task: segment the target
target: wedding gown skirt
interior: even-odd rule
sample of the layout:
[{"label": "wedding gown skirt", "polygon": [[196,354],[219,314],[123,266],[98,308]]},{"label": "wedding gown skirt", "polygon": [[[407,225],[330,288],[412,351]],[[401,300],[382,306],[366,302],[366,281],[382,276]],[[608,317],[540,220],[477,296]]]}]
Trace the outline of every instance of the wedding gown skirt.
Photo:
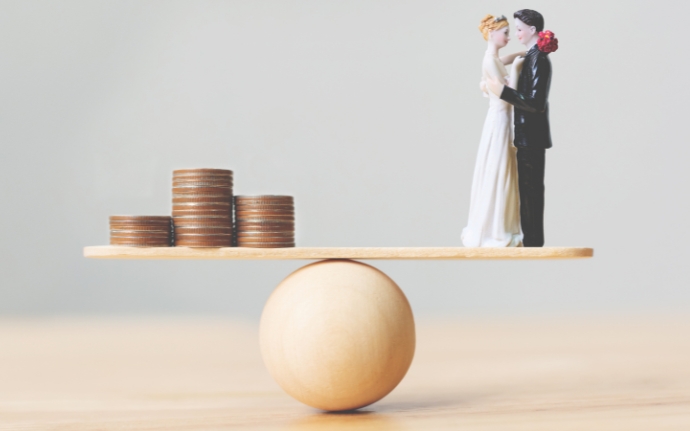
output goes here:
[{"label": "wedding gown skirt", "polygon": [[489,94],[489,108],[484,125],[476,161],[472,185],[468,223],[462,232],[462,241],[465,247],[510,247],[521,246],[523,235],[521,230],[519,214],[519,194],[517,178],[516,149],[513,145],[513,132],[512,105],[508,104],[492,93]]}]

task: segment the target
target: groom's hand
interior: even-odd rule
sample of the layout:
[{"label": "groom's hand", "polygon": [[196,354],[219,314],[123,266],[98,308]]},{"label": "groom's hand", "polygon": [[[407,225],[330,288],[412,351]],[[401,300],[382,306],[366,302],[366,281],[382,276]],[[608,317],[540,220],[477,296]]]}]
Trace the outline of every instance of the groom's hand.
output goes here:
[{"label": "groom's hand", "polygon": [[503,91],[504,87],[504,86],[497,78],[489,76],[486,80],[487,87],[497,96],[500,97]]}]

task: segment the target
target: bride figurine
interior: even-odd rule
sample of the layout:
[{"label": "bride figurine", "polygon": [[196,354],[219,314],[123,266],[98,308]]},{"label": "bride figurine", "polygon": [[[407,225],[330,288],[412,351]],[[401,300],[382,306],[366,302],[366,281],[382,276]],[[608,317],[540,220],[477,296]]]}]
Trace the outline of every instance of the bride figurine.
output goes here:
[{"label": "bride figurine", "polygon": [[[516,159],[516,149],[513,144],[513,107],[488,90],[486,84],[487,78],[493,78],[512,88],[516,88],[517,81],[525,52],[520,52],[502,57],[498,56],[499,50],[509,43],[509,24],[505,16],[495,17],[488,14],[481,22],[479,28],[488,44],[488,48],[484,56],[482,66],[483,72],[480,88],[489,99],[489,108],[484,124],[476,161],[472,184],[469,216],[467,225],[462,232],[462,241],[465,247],[522,247],[522,234],[520,220]],[[505,66],[513,63],[512,71],[509,76]]]}]

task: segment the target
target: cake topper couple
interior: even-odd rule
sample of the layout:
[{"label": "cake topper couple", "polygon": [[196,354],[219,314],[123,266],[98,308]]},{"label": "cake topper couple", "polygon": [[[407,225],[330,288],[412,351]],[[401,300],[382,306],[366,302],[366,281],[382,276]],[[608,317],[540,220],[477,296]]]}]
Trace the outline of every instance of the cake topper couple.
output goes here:
[{"label": "cake topper couple", "polygon": [[[544,20],[541,13],[525,8],[514,13],[517,38],[528,50],[499,58],[498,51],[509,43],[509,24],[505,16],[495,17],[489,14],[482,20],[479,28],[488,44],[482,65],[483,71],[480,88],[489,99],[489,108],[482,132],[473,179],[468,223],[462,232],[462,243],[468,247],[541,247],[545,243],[543,226],[545,149],[552,147],[548,114],[548,96],[551,78],[551,64],[547,54],[558,49],[558,42],[551,31],[544,31]],[[508,74],[505,66],[511,64],[513,70]]]}]

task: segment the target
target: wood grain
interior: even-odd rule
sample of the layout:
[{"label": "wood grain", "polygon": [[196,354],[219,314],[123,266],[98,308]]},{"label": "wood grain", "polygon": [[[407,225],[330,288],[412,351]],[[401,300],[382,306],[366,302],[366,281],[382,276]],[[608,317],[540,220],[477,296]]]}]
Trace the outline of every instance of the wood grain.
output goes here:
[{"label": "wood grain", "polygon": [[685,316],[622,316],[618,317],[419,321],[417,328],[417,352],[407,376],[389,396],[357,413],[328,414],[306,407],[285,394],[269,376],[260,357],[256,324],[221,319],[63,318],[0,320],[0,430],[50,430],[73,431],[110,430],[324,430],[477,430],[489,431],[614,430],[690,430],[690,320]]},{"label": "wood grain", "polygon": [[84,256],[88,258],[115,259],[247,259],[266,260],[289,259],[377,259],[414,260],[489,259],[561,259],[588,258],[593,256],[593,248],[565,247],[522,248],[475,248],[453,247],[302,247],[269,249],[236,247],[224,248],[153,247],[99,246],[84,247]]}]

